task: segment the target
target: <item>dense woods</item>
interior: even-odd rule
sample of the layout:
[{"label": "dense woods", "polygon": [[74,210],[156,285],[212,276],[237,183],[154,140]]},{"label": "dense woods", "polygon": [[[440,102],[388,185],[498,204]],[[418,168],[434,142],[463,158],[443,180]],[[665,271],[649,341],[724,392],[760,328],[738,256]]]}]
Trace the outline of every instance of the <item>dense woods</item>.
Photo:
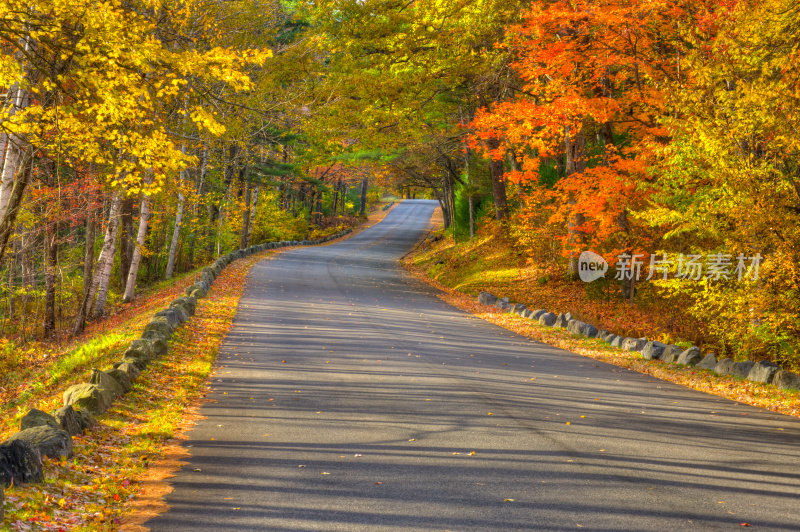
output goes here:
[{"label": "dense woods", "polygon": [[459,241],[487,231],[509,241],[549,276],[577,278],[580,252],[591,249],[610,262],[605,291],[634,304],[647,297],[690,317],[719,350],[796,362],[800,338],[798,319],[800,176],[800,6],[789,0],[705,2],[677,1],[326,0],[291,2],[251,0],[15,2],[0,3],[0,84],[4,92],[0,122],[0,255],[2,334],[24,338],[80,329],[113,302],[133,299],[143,287],[197,267],[230,250],[265,241],[331,234],[386,190],[405,195],[428,194],[440,200],[447,229]]}]

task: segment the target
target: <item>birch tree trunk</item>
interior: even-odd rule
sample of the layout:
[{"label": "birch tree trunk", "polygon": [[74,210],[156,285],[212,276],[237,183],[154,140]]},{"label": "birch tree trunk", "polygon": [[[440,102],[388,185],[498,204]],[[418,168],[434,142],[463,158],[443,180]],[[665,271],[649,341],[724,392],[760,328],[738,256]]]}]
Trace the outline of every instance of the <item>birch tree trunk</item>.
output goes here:
[{"label": "birch tree trunk", "polygon": [[144,246],[150,218],[150,201],[148,196],[143,196],[140,208],[140,213],[139,226],[126,282],[123,299],[124,303],[133,300],[135,296],[135,287],[142,255],[142,250]]},{"label": "birch tree trunk", "polygon": [[173,275],[176,259],[182,221],[184,202],[184,196],[182,192],[179,192],[178,197],[178,202],[174,227],[169,253],[168,263],[165,275],[165,279],[170,279]]},{"label": "birch tree trunk", "polygon": [[0,263],[4,255],[7,244],[14,229],[16,218],[21,206],[25,190],[31,177],[32,171],[32,150],[28,145],[23,151],[20,158],[20,162],[17,166],[17,172],[13,180],[10,192],[7,195],[6,207],[0,216]]},{"label": "birch tree trunk", "polygon": [[[26,148],[24,141],[15,135],[8,136],[4,135],[4,153],[2,169],[0,173],[0,220],[4,217],[11,197],[14,180],[23,158],[23,152]],[[5,118],[14,116],[16,112],[25,108],[28,102],[27,92],[20,88],[19,84],[15,84],[9,91],[10,96],[7,112],[3,113]]]},{"label": "birch tree trunk", "polygon": [[104,313],[111,273],[113,265],[116,248],[116,243],[120,220],[120,211],[122,199],[122,194],[115,191],[110,208],[108,225],[103,245],[95,274],[95,278],[97,278],[97,296],[93,308],[92,316],[96,318],[100,316]]},{"label": "birch tree trunk", "polygon": [[[169,279],[173,276],[179,242],[185,199],[181,187],[187,178],[187,173],[184,168],[180,173],[180,178],[178,184],[178,202],[174,227],[169,253],[168,262],[164,278]],[[184,143],[181,150],[184,154],[186,151],[186,147]]]},{"label": "birch tree trunk", "polygon": [[[106,293],[103,297],[100,313],[104,310],[105,300],[115,250],[115,246],[121,200],[121,194],[116,190],[113,195],[109,213],[109,219],[102,249],[89,285],[84,291],[84,296],[76,316],[73,326],[73,335],[81,333],[84,329],[87,316],[92,312],[92,302],[96,292],[99,296],[102,277],[106,275],[105,289]],[[90,259],[90,248],[87,241],[86,259]],[[88,270],[85,265],[85,275]],[[85,279],[85,284],[89,279]]]}]

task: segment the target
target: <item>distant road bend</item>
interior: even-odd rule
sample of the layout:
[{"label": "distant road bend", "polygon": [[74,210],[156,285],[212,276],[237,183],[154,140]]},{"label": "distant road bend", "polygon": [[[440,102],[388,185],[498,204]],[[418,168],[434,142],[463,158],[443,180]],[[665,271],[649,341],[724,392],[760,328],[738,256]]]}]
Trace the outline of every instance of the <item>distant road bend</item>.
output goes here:
[{"label": "distant road bend", "polygon": [[445,305],[430,289],[404,275],[396,262],[425,232],[435,201],[403,201],[381,223],[334,245],[290,250],[253,267],[233,328],[221,351],[209,403],[201,409],[205,417],[190,434],[191,460],[172,481],[175,490],[166,498],[171,510],[146,524],[155,531],[341,530],[345,531],[628,530],[733,530],[747,524],[758,530],[800,530],[800,421],[687,389],[531,341]]}]

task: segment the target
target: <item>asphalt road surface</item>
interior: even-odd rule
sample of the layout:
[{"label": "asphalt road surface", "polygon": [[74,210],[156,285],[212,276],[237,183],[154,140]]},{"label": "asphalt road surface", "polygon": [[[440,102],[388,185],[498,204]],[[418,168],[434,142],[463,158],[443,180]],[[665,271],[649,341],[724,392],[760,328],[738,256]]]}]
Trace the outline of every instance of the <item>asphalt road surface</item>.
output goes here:
[{"label": "asphalt road surface", "polygon": [[753,529],[800,530],[800,421],[683,388],[525,339],[446,305],[430,289],[406,276],[395,263],[426,230],[435,202],[404,201],[379,224],[335,245],[291,250],[252,268],[233,328],[221,352],[205,417],[190,434],[191,460],[172,481],[175,490],[166,498],[171,510],[146,524],[154,530],[304,530],[432,531],[501,530],[735,530],[748,523]]}]

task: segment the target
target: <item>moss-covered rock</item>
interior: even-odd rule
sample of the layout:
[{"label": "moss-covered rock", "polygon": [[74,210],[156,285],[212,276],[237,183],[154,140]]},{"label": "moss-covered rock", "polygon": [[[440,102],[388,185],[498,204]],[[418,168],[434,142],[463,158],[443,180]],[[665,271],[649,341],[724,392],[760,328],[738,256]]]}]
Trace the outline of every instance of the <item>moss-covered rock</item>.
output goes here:
[{"label": "moss-covered rock", "polygon": [[132,385],[132,381],[126,372],[116,368],[106,372],[122,389],[123,393],[127,393],[131,389]]},{"label": "moss-covered rock", "polygon": [[51,415],[41,410],[33,408],[26,415],[21,418],[20,423],[20,429],[23,430],[39,426],[50,426],[56,428],[60,428],[58,421]]},{"label": "moss-covered rock", "polygon": [[114,398],[124,394],[126,390],[118,383],[119,382],[106,372],[95,369],[93,369],[90,381],[91,384],[94,384],[103,389],[107,390]]},{"label": "moss-covered rock", "polygon": [[70,406],[66,406],[53,411],[53,416],[58,422],[61,429],[71,435],[81,434],[87,428],[94,424],[94,420],[89,413],[84,413],[81,416],[81,412],[77,411]]},{"label": "moss-covered rock", "polygon": [[41,454],[37,448],[22,439],[0,443],[0,483],[7,487],[13,482],[15,485],[42,482],[43,476]]},{"label": "moss-covered rock", "polygon": [[140,376],[141,370],[136,364],[129,362],[123,360],[114,364],[114,369],[123,371],[127,374],[130,381],[133,382]]},{"label": "moss-covered rock", "polygon": [[57,459],[64,459],[72,457],[73,453],[72,440],[71,436],[64,430],[50,426],[42,425],[23,430],[13,435],[8,441],[10,442],[19,440],[27,442],[32,446],[38,449],[41,456]]},{"label": "moss-covered rock", "polygon": [[86,383],[73,385],[64,392],[63,399],[64,406],[72,406],[79,409],[87,411],[95,415],[101,414],[107,410],[111,405],[113,400],[113,396],[111,392],[94,384]]}]

